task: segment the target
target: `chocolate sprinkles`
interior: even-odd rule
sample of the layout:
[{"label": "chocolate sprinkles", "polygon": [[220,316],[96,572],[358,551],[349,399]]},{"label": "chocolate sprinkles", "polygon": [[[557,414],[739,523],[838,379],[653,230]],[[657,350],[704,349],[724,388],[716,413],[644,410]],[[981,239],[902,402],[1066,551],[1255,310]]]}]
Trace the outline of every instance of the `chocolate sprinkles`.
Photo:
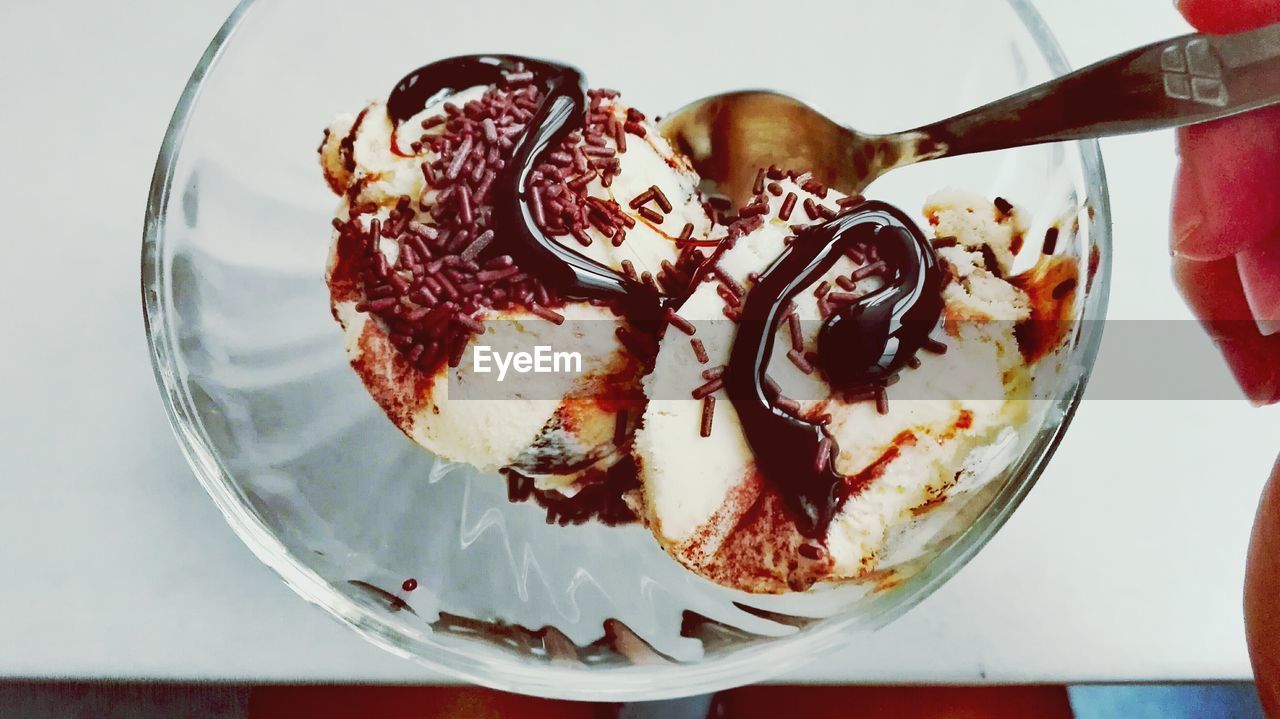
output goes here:
[{"label": "chocolate sprinkles", "polygon": [[653,194],[653,198],[657,203],[662,213],[669,213],[672,211],[673,207],[669,200],[664,193],[661,188],[656,185],[651,185],[650,190]]},{"label": "chocolate sprinkles", "polygon": [[665,309],[665,318],[670,325],[675,327],[685,334],[691,336],[695,334],[696,329],[689,321],[682,317],[669,307]]},{"label": "chocolate sprinkles", "polygon": [[690,343],[696,358],[700,364],[705,364],[709,362],[709,358],[702,340],[695,337],[690,339]]},{"label": "chocolate sprinkles", "polygon": [[625,409],[620,409],[615,416],[615,426],[613,440],[615,447],[621,447],[625,445],[628,437],[629,423],[629,412]]},{"label": "chocolate sprinkles", "polygon": [[877,412],[882,415],[888,414],[889,409],[887,391],[884,386],[877,386],[875,390],[875,397]]},{"label": "chocolate sprinkles", "polygon": [[724,385],[724,381],[723,377],[717,377],[694,389],[691,394],[694,399],[701,399],[721,389]]},{"label": "chocolate sprinkles", "polygon": [[948,348],[947,345],[940,341],[933,338],[928,338],[921,347],[921,349],[932,354],[941,355],[946,353]]},{"label": "chocolate sprinkles", "polygon": [[656,187],[651,186],[651,187],[632,199],[627,205],[632,209],[638,209],[645,204],[654,198]]},{"label": "chocolate sprinkles", "polygon": [[823,437],[818,443],[814,461],[814,467],[816,472],[825,472],[831,459],[832,441],[829,437]]},{"label": "chocolate sprinkles", "polygon": [[706,395],[703,400],[700,428],[700,436],[704,438],[711,436],[716,401],[716,398],[711,395]]},{"label": "chocolate sprinkles", "polygon": [[[419,165],[427,189],[420,198],[399,197],[393,209],[383,210],[376,204],[361,201],[361,184],[348,188],[350,220],[335,223],[340,242],[362,248],[364,255],[354,263],[363,297],[357,305],[385,326],[392,345],[420,370],[431,373],[440,361],[458,362],[472,334],[484,331],[479,318],[488,310],[524,309],[533,315],[561,325],[564,300],[506,255],[485,258],[497,246],[491,191],[544,98],[544,88],[534,82],[538,74],[516,59],[496,73],[500,79],[479,98],[460,106],[446,102],[441,113],[420,122],[422,136],[399,143],[429,157]],[[590,197],[587,190],[597,180],[607,186],[622,169],[618,155],[625,151],[625,133],[644,137],[643,114],[630,108],[621,124],[613,91],[590,90],[584,126],[565,135],[533,161],[525,197],[532,222],[549,237],[570,237],[583,246],[592,244],[592,229],[618,247],[636,222],[613,201]],[[411,130],[402,123],[422,108],[424,89],[434,81],[415,76],[417,82],[402,82],[388,99],[388,111],[401,134]],[[674,265],[664,268],[664,282],[680,284],[683,273]],[[391,264],[380,249],[387,240],[398,245],[397,261]],[[653,187],[649,197],[667,212],[671,203]]]},{"label": "chocolate sprinkles", "polygon": [[784,199],[779,211],[778,216],[783,222],[788,221],[798,200],[797,195],[793,192],[789,192]]},{"label": "chocolate sprinkles", "polygon": [[1060,300],[1064,298],[1076,288],[1077,284],[1077,280],[1073,277],[1065,280],[1061,282],[1052,289],[1051,296],[1056,300]]},{"label": "chocolate sprinkles", "polygon": [[642,206],[637,209],[638,214],[645,219],[655,224],[662,224],[665,220],[665,216],[658,212],[646,206]]},{"label": "chocolate sprinkles", "polygon": [[559,313],[536,302],[530,304],[530,311],[536,315],[542,318],[552,322],[557,325],[561,325],[565,321],[565,317]]},{"label": "chocolate sprinkles", "polygon": [[1042,248],[1042,254],[1047,255],[1051,255],[1055,254],[1060,231],[1057,226],[1052,226],[1046,230]]},{"label": "chocolate sprinkles", "polygon": [[800,351],[804,350],[804,340],[800,318],[797,312],[791,312],[787,317],[787,321],[793,350]]},{"label": "chocolate sprinkles", "polygon": [[807,375],[814,373],[814,367],[808,360],[802,351],[794,348],[787,352],[787,358],[802,372]]}]

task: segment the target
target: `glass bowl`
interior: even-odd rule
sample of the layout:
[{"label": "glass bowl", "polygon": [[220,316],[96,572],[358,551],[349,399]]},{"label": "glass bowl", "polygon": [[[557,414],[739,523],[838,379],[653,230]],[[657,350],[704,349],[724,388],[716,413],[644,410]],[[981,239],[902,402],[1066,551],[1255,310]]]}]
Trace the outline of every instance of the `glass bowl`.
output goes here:
[{"label": "glass bowl", "polygon": [[782,6],[753,0],[728,5],[660,0],[597,24],[587,15],[599,5],[563,0],[486,2],[483,17],[467,3],[245,0],[228,19],[194,72],[171,120],[151,187],[142,253],[144,310],[155,370],[178,439],[197,476],[243,541],[297,592],[380,646],[439,671],[494,688],[545,696],[613,701],[670,697],[711,691],[779,675],[904,613],[956,572],[999,528],[1040,475],[1074,411],[1098,347],[1108,285],[1110,226],[1105,182],[1097,143],[1067,143],[940,161],[890,173],[867,192],[915,212],[934,189],[956,186],[1012,199],[1034,217],[1030,238],[1062,222],[1061,249],[1092,268],[1071,346],[1052,370],[1036,375],[1043,408],[1006,449],[1009,466],[944,529],[902,583],[872,592],[857,584],[784,597],[755,597],[719,588],[677,567],[642,527],[548,526],[538,506],[507,503],[503,481],[436,458],[412,444],[383,416],[346,363],[341,332],[330,316],[324,274],[334,200],[321,177],[315,149],[330,118],[384,95],[405,72],[440,57],[474,52],[505,52],[552,58],[584,68],[594,85],[620,88],[631,104],[657,115],[709,94],[745,87],[771,87],[808,100],[850,125],[871,133],[916,126],[1062,74],[1068,67],[1043,20],[1026,0],[912,1],[870,4],[799,0],[784,6],[797,31],[766,33]]}]

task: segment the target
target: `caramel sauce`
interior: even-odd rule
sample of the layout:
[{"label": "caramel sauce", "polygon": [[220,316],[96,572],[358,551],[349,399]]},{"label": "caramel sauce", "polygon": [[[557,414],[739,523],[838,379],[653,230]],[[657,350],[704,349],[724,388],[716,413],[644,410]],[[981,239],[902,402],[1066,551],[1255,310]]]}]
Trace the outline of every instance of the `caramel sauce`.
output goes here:
[{"label": "caramel sauce", "polygon": [[1060,347],[1075,325],[1075,301],[1079,288],[1079,264],[1074,258],[1060,255],[1043,255],[1036,265],[1023,274],[1009,278],[1010,282],[1025,292],[1031,303],[1031,316],[1015,327],[1015,336],[1027,364],[1033,364]]}]

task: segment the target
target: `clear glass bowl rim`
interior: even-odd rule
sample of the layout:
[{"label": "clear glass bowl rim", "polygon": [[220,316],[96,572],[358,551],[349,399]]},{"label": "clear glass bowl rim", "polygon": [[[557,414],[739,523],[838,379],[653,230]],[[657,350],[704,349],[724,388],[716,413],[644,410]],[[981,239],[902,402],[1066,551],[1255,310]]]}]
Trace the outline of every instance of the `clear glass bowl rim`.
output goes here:
[{"label": "clear glass bowl rim", "polygon": [[[696,665],[678,665],[675,672],[643,667],[583,670],[549,664],[534,667],[514,657],[486,656],[436,644],[428,655],[415,648],[416,642],[331,587],[329,583],[298,560],[249,509],[207,442],[194,402],[180,381],[176,339],[168,324],[167,278],[163,271],[166,209],[171,195],[177,161],[204,82],[244,19],[261,0],[241,0],[211,41],[186,84],[168,125],[151,181],[143,233],[141,279],[144,323],[154,372],[174,434],[196,476],[236,534],[260,560],[278,574],[291,589],[383,649],[433,670],[471,683],[506,691],[557,698],[602,701],[652,700],[700,694],[769,679],[806,664],[846,640],[853,630],[884,626],[923,600],[967,563],[1003,525],[1039,478],[1067,429],[1084,392],[1089,374],[1086,370],[1073,389],[1055,402],[1063,417],[1051,435],[1029,450],[1022,475],[1007,484],[975,523],[923,571],[907,582],[903,599],[874,616],[836,616],[790,638],[775,640]],[[1075,356],[1085,368],[1092,368],[1099,347],[1104,323],[1092,321],[1105,317],[1110,280],[1112,226],[1108,190],[1099,144],[1092,140],[1070,143],[1078,149],[1094,218],[1090,238],[1101,254]],[[1005,0],[1022,22],[1056,76],[1071,69],[1053,34],[1030,0]]]}]

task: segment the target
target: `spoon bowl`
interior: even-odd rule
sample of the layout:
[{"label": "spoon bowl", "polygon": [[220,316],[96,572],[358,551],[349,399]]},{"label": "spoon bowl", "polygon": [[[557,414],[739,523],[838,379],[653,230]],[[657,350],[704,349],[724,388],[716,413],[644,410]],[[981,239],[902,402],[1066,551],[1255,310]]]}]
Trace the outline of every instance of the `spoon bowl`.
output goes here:
[{"label": "spoon bowl", "polygon": [[809,171],[820,181],[847,194],[857,193],[891,165],[900,148],[890,138],[861,134],[841,125],[808,104],[782,93],[761,90],[733,92],[696,101],[667,116],[659,125],[664,135],[681,151],[691,159],[708,193],[726,196],[738,206],[751,199],[758,169],[772,165]]}]

